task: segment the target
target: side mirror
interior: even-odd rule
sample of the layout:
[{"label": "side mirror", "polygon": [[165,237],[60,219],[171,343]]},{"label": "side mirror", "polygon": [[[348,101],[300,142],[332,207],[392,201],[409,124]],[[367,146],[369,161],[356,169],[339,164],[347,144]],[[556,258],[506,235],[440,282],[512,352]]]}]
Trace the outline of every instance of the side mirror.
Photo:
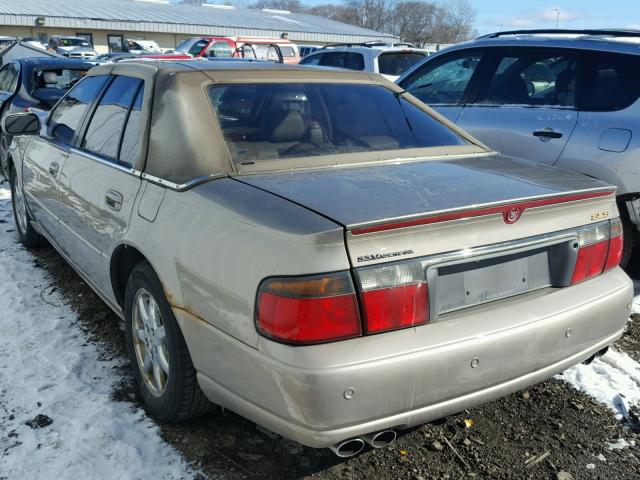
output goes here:
[{"label": "side mirror", "polygon": [[33,113],[17,113],[15,114],[11,114],[5,117],[2,126],[2,130],[9,135],[34,135],[40,133],[40,121],[38,116]]}]

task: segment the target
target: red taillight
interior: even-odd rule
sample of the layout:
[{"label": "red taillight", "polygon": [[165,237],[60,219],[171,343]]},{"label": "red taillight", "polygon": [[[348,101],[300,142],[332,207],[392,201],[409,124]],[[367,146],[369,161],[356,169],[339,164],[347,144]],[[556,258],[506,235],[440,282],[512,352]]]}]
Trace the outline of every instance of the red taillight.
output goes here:
[{"label": "red taillight", "polygon": [[620,219],[616,218],[608,222],[604,222],[587,227],[583,229],[579,232],[579,248],[573,274],[571,280],[571,284],[575,284],[596,276],[619,265],[622,257],[623,245],[622,225]]},{"label": "red taillight", "polygon": [[362,292],[363,311],[365,319],[366,333],[373,333],[404,328],[427,323],[429,318],[429,312],[428,291],[426,283],[415,284]]},{"label": "red taillight", "polygon": [[365,329],[366,333],[376,333],[410,327],[424,324],[429,321],[429,302],[428,289],[421,262],[412,262],[363,268],[357,271],[361,296]]},{"label": "red taillight", "polygon": [[581,282],[587,279],[602,274],[607,256],[609,240],[605,240],[595,244],[584,246],[579,249],[575,267],[572,277],[571,282],[573,284]]},{"label": "red taillight", "polygon": [[266,280],[261,286],[258,296],[257,324],[261,333],[274,339],[288,343],[303,344],[318,343],[348,338],[361,335],[361,324],[356,296],[350,276],[346,271],[341,273],[301,278],[283,278]]},{"label": "red taillight", "polygon": [[623,228],[621,220],[617,218],[610,221],[611,228],[609,249],[607,259],[605,264],[604,271],[607,271],[619,265],[622,259],[624,247]]}]

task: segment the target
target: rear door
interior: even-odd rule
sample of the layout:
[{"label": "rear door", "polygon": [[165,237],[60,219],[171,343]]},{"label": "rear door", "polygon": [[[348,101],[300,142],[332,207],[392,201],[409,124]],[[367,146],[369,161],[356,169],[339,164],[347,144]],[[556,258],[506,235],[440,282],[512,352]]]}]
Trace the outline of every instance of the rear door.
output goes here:
[{"label": "rear door", "polygon": [[430,61],[426,62],[411,73],[400,82],[400,86],[422,101],[435,109],[455,123],[463,109],[464,104],[471,93],[475,84],[483,54],[483,49],[470,49],[439,56]]},{"label": "rear door", "polygon": [[577,123],[576,96],[576,80],[578,55],[570,50],[524,47],[520,48],[491,48],[484,60],[477,92],[458,117],[456,123],[487,145],[505,155],[523,158],[549,164],[556,163]]},{"label": "rear door", "polygon": [[142,107],[145,90],[144,79],[119,75],[111,77],[110,82],[89,118],[84,129],[61,170],[60,185],[63,206],[60,221],[65,232],[65,243],[73,248],[74,261],[100,291],[107,295],[112,295],[110,276],[110,258],[113,250],[127,230],[133,205],[141,183],[140,172],[135,170],[134,166],[140,156]]},{"label": "rear door", "polygon": [[67,250],[61,242],[58,218],[60,214],[59,187],[58,183],[61,169],[69,156],[70,150],[76,139],[81,123],[91,104],[98,96],[108,77],[103,75],[86,78],[77,84],[57,105],[48,118],[46,136],[34,136],[23,158],[22,171],[23,186],[29,207],[36,221],[41,225],[60,248],[67,252]]}]

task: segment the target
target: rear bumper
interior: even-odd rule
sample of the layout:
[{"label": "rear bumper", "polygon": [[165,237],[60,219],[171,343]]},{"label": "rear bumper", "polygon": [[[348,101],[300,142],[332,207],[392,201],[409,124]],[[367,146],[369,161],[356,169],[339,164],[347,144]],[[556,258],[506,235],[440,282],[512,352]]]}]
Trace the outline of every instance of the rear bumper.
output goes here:
[{"label": "rear bumper", "polygon": [[284,436],[313,447],[324,447],[348,438],[387,428],[414,426],[508,394],[545,379],[591,356],[620,337],[627,319],[633,292],[632,283],[619,268],[594,279],[566,289],[542,291],[462,311],[440,322],[412,329],[310,347],[292,347],[262,340],[258,350],[251,348],[181,310],[176,312],[197,369],[200,385],[210,399]]}]

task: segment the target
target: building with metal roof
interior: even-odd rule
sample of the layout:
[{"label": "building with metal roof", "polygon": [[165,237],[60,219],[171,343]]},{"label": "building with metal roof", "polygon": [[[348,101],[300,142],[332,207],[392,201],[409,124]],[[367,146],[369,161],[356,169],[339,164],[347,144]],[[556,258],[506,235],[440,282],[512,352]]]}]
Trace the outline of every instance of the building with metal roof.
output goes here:
[{"label": "building with metal roof", "polygon": [[0,35],[8,35],[37,38],[46,43],[51,35],[69,35],[86,37],[101,52],[117,49],[124,38],[155,40],[162,48],[172,48],[186,38],[203,35],[220,36],[243,36],[280,37],[284,32],[293,42],[316,44],[376,41],[393,41],[398,37],[306,14],[277,10],[237,9],[229,6],[212,4],[178,4],[160,0],[0,0]]}]

